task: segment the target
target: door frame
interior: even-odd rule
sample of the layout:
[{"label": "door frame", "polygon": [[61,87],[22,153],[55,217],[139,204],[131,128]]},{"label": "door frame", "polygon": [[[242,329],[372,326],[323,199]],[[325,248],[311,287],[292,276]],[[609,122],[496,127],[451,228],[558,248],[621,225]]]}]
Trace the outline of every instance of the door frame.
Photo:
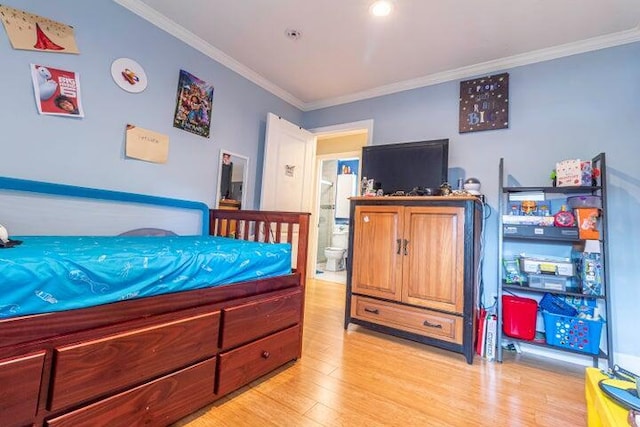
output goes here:
[{"label": "door frame", "polygon": [[[310,228],[308,255],[307,277],[312,278],[316,278],[317,255],[318,251],[319,221],[320,173],[318,158],[323,156],[322,160],[327,160],[326,156],[350,156],[355,152],[351,151],[342,153],[334,153],[327,155],[314,156],[313,177],[312,181],[314,192],[312,199],[312,220],[314,222]],[[316,145],[318,136],[342,136],[357,133],[367,133],[367,141],[366,145],[372,145],[372,141],[374,121],[372,118],[367,120],[356,121],[310,129],[307,130],[316,136]],[[357,153],[357,156],[351,156],[360,158],[358,175],[360,178],[362,164],[361,157],[361,153]]]}]

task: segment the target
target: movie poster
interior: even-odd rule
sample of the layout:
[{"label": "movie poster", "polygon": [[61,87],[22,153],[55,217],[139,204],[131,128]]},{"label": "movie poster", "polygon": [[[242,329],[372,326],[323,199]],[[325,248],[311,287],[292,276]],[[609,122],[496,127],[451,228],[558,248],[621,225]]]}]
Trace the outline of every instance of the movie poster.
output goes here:
[{"label": "movie poster", "polygon": [[84,117],[84,113],[81,104],[79,74],[72,71],[66,71],[40,65],[31,64],[31,71],[34,89],[35,99],[39,113],[49,115],[56,115],[76,117]]},{"label": "movie poster", "polygon": [[210,134],[210,126],[214,87],[208,84],[202,80],[183,70],[180,70],[179,84],[178,85],[175,114],[173,123],[174,127],[205,137],[209,138]]}]

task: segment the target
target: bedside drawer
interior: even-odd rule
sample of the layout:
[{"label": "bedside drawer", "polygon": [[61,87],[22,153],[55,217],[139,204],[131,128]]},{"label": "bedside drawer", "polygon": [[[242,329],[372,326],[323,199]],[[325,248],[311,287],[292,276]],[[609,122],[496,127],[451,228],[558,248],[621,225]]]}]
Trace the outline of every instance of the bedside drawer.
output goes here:
[{"label": "bedside drawer", "polygon": [[457,344],[462,344],[463,338],[463,318],[452,315],[379,300],[353,295],[351,307],[351,317],[417,334]]},{"label": "bedside drawer", "polygon": [[213,400],[213,391],[215,371],[215,357],[133,389],[116,395],[47,421],[45,425],[49,427],[77,427],[110,426],[114,427],[145,426],[163,426],[172,423],[206,405]]},{"label": "bedside drawer", "polygon": [[285,295],[252,302],[224,309],[223,314],[221,338],[221,349],[227,349],[232,348],[299,323],[301,318],[301,303],[302,293],[299,289]]},{"label": "bedside drawer", "polygon": [[293,359],[297,358],[300,344],[300,326],[296,326],[279,332],[257,341],[219,355],[218,385],[215,392],[221,396],[239,388]]},{"label": "bedside drawer", "polygon": [[165,374],[216,354],[219,325],[220,311],[163,323],[129,332],[56,348],[54,352],[54,360],[50,409],[55,410],[90,399],[129,385],[139,384],[151,378]]},{"label": "bedside drawer", "polygon": [[0,424],[5,427],[31,425],[36,414],[45,353],[45,351],[0,361]]}]

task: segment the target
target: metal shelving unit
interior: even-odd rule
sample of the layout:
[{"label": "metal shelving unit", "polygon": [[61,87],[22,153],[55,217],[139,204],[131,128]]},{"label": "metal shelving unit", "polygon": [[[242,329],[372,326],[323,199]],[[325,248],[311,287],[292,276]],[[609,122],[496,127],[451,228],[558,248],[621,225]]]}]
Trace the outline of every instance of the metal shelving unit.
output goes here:
[{"label": "metal shelving unit", "polygon": [[[607,231],[606,167],[605,153],[600,153],[592,159],[592,166],[601,170],[595,186],[565,187],[504,187],[505,178],[504,159],[500,159],[499,170],[499,185],[498,270],[498,277],[499,281],[497,305],[498,326],[497,331],[497,361],[502,362],[503,358],[503,350],[501,344],[504,335],[502,328],[502,296],[504,291],[524,296],[541,296],[545,293],[561,296],[592,298],[605,308],[602,315],[606,321],[601,332],[606,334],[606,350],[601,348],[599,354],[595,355],[568,348],[560,347],[535,341],[520,340],[516,338],[508,337],[509,340],[585,356],[592,357],[593,365],[597,367],[601,359],[606,359],[609,366],[613,366],[612,322],[610,304],[610,282],[608,268]],[[602,207],[600,211],[600,233],[599,239],[602,269],[603,290],[602,295],[586,295],[576,292],[569,292],[543,289],[505,283],[504,278],[503,261],[506,244],[525,247],[543,244],[554,245],[574,245],[583,242],[577,235],[560,236],[552,235],[524,235],[520,234],[516,235],[505,234],[505,228],[510,226],[503,224],[502,214],[507,213],[510,193],[541,192],[545,194],[568,195],[595,195],[601,197]],[[527,227],[540,227],[538,226],[523,226]]]}]

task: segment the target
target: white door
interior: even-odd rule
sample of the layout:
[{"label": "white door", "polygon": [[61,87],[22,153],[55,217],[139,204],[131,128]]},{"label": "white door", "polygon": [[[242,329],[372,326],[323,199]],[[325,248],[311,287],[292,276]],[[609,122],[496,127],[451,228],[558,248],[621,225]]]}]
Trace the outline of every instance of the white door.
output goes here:
[{"label": "white door", "polygon": [[260,210],[269,210],[307,212],[312,212],[314,168],[313,160],[315,156],[316,138],[314,134],[269,112],[267,119],[262,181],[260,205]]},{"label": "white door", "polygon": [[[314,167],[313,161],[315,156],[316,138],[312,133],[269,112],[267,119],[261,192],[260,205],[260,210],[275,211],[312,212],[312,206]],[[294,244],[292,267],[296,268],[295,261],[297,255]],[[297,231],[294,231],[293,242],[298,241]],[[307,271],[311,272],[311,264],[308,258]],[[309,241],[309,252],[314,247]]]}]

